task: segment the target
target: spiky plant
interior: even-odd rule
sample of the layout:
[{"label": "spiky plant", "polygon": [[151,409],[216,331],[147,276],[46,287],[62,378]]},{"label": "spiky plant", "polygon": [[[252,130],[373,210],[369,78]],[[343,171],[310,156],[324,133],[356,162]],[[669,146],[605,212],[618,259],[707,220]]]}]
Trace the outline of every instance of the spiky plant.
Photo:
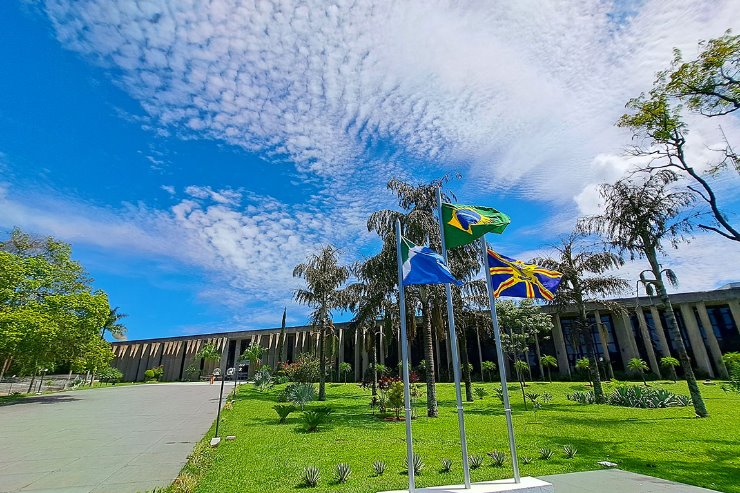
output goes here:
[{"label": "spiky plant", "polygon": [[[414,475],[420,475],[425,467],[425,464],[422,459],[419,455],[414,453],[412,456],[412,464]],[[404,463],[407,470],[409,469],[408,458],[406,458]]]},{"label": "spiky plant", "polygon": [[303,481],[306,486],[311,487],[316,487],[319,481],[320,477],[320,473],[318,467],[314,466],[305,467],[303,471]]},{"label": "spiky plant", "polygon": [[551,459],[554,453],[553,452],[550,448],[540,448],[539,453],[539,458],[543,460],[547,460]]},{"label": "spiky plant", "polygon": [[339,463],[336,467],[336,477],[337,483],[341,484],[346,482],[349,478],[351,474],[351,467],[346,463]]},{"label": "spiky plant", "polygon": [[373,469],[376,476],[382,476],[384,473],[386,469],[386,463],[383,461],[377,460],[373,462]]},{"label": "spiky plant", "polygon": [[488,396],[488,391],[483,387],[475,387],[474,391],[477,396],[482,400],[487,394]]},{"label": "spiky plant", "polygon": [[483,464],[484,460],[483,456],[472,454],[474,455],[470,455],[469,460],[470,468],[472,469],[476,469],[480,468]]},{"label": "spiky plant", "polygon": [[273,406],[273,408],[279,416],[279,423],[285,423],[286,420],[289,414],[297,410],[297,407],[291,404],[280,404]]},{"label": "spiky plant", "polygon": [[571,459],[575,456],[577,452],[577,448],[569,444],[563,446],[563,450],[566,458]]},{"label": "spiky plant", "polygon": [[450,473],[451,471],[452,464],[452,460],[448,458],[444,458],[442,459],[441,460],[441,466],[442,464],[441,472],[444,473]]},{"label": "spiky plant", "polygon": [[503,467],[504,463],[506,459],[506,454],[501,451],[496,450],[488,453],[492,460],[492,465],[495,467]]},{"label": "spiky plant", "polygon": [[526,456],[522,456],[521,459],[520,459],[523,464],[530,464],[532,463],[534,459],[532,457]]}]

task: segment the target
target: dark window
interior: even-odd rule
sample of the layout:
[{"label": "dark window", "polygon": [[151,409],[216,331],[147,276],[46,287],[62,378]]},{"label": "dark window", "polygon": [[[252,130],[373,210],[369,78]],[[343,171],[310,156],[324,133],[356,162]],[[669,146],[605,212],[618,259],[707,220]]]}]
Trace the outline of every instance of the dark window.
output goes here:
[{"label": "dark window", "polygon": [[740,351],[740,336],[737,325],[733,319],[729,305],[720,305],[718,306],[711,306],[707,307],[708,316],[722,352]]},{"label": "dark window", "polygon": [[658,329],[656,326],[654,318],[653,320],[652,312],[648,310],[643,310],[645,320],[652,345],[658,360],[665,356],[669,356],[671,355],[664,354],[662,348],[661,340],[658,333]]}]

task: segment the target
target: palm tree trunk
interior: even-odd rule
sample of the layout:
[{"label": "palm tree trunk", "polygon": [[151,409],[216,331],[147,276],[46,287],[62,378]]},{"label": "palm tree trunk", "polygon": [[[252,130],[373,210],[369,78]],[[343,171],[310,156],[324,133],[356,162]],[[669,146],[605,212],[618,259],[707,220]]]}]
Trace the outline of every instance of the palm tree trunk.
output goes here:
[{"label": "palm tree trunk", "polygon": [[426,365],[427,405],[427,417],[438,417],[438,410],[436,394],[435,365],[434,351],[432,334],[431,309],[427,296],[423,296],[422,307],[423,329],[424,346]]},{"label": "palm tree trunk", "polygon": [[545,374],[541,359],[541,353],[540,349],[538,333],[535,332],[534,336],[535,346],[536,358],[538,366],[540,380],[544,380]]},{"label": "palm tree trunk", "polygon": [[688,387],[696,415],[700,417],[706,417],[709,415],[700,392],[691,364],[688,354],[679,330],[675,315],[662,279],[662,275],[656,252],[654,248],[646,248],[646,255],[649,262],[656,281],[655,282],[659,297],[665,309],[668,332],[677,351]]},{"label": "palm tree trunk", "polygon": [[600,404],[605,401],[598,364],[595,345],[593,340],[593,336],[587,320],[585,308],[582,302],[580,305],[580,322],[586,337],[586,343],[589,361],[589,371],[593,386],[594,392],[595,402]]},{"label": "palm tree trunk", "polygon": [[459,332],[459,350],[462,367],[462,374],[465,386],[466,402],[473,402],[472,387],[469,360],[468,356],[466,332],[465,328],[461,328]]},{"label": "palm tree trunk", "polygon": [[371,358],[372,369],[372,396],[377,396],[377,384],[378,380],[377,367],[377,359],[375,339],[375,334],[374,330],[370,330],[368,334],[370,338],[370,342],[369,346]]},{"label": "palm tree trunk", "polygon": [[319,360],[320,364],[319,381],[319,392],[318,401],[325,401],[326,399],[325,383],[326,377],[325,347],[326,321],[322,319],[322,323],[319,336],[320,340],[319,345]]}]

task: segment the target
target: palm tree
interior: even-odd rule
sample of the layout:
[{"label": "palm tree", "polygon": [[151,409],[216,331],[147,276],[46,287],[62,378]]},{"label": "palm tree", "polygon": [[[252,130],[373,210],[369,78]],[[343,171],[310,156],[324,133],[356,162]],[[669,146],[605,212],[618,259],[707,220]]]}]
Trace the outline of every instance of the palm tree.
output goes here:
[{"label": "palm tree", "polygon": [[348,280],[350,273],[349,268],[339,264],[338,252],[336,248],[330,245],[326,245],[318,253],[310,255],[305,262],[297,265],[293,271],[293,276],[304,279],[307,288],[296,290],[294,296],[296,301],[312,308],[311,317],[311,324],[319,327],[319,359],[320,367],[318,400],[322,401],[326,399],[325,385],[326,379],[326,365],[325,350],[327,330],[333,328],[331,311],[344,308],[348,305],[346,293],[340,288]]},{"label": "palm tree", "polygon": [[549,382],[552,383],[551,374],[551,368],[557,368],[557,360],[554,356],[550,355],[544,355],[540,358],[540,362],[543,367],[546,368]]},{"label": "palm tree", "polygon": [[553,301],[558,311],[563,311],[568,307],[575,306],[578,311],[578,320],[574,327],[585,339],[588,354],[590,378],[593,383],[596,403],[601,403],[605,400],[597,364],[596,348],[593,335],[593,327],[587,322],[586,303],[595,302],[617,309],[616,305],[611,304],[603,299],[620,293],[628,287],[628,283],[623,279],[605,273],[624,264],[622,258],[612,252],[595,250],[584,244],[585,236],[579,233],[573,233],[562,241],[561,245],[555,249],[559,254],[557,258],[536,259],[536,262],[546,267],[563,273],[562,281]]},{"label": "palm tree", "polygon": [[104,338],[106,332],[110,333],[113,338],[120,341],[126,340],[126,334],[127,330],[126,326],[119,322],[123,318],[127,317],[127,314],[119,313],[119,307],[111,309],[104,324],[101,328],[101,338]]},{"label": "palm tree", "polygon": [[635,357],[630,359],[627,366],[627,370],[632,373],[639,374],[641,377],[645,386],[647,386],[645,376],[645,372],[649,370],[647,363],[643,360],[639,358]]},{"label": "palm tree", "polygon": [[255,342],[252,342],[243,352],[239,359],[242,361],[249,361],[252,369],[251,372],[256,371],[259,367],[259,365],[264,354],[265,350],[262,346]]},{"label": "palm tree", "polygon": [[627,179],[620,180],[613,185],[603,184],[599,190],[605,202],[605,213],[581,219],[579,226],[582,231],[601,234],[607,243],[622,252],[629,252],[632,257],[647,257],[654,279],[645,281],[649,294],[655,288],[665,309],[668,331],[678,355],[689,389],[696,414],[700,417],[708,416],[691,364],[685,345],[679,330],[674,311],[666,290],[663,275],[674,284],[676,280],[672,271],[663,268],[658,259],[658,253],[665,253],[663,243],[667,241],[675,247],[690,233],[692,225],[684,211],[693,201],[693,197],[689,192],[673,191],[670,186],[677,180],[677,175],[669,170],[663,170],[652,175],[641,184]]},{"label": "palm tree", "polygon": [[[485,373],[489,373],[489,377],[492,381],[492,375],[493,373],[496,369],[496,365],[494,362],[490,361],[483,361],[481,365],[481,369],[482,377]],[[485,383],[485,378],[483,378],[483,379]]]},{"label": "palm tree", "polygon": [[664,367],[669,369],[670,375],[674,383],[676,383],[677,377],[675,368],[681,365],[680,361],[673,357],[667,356],[669,357],[662,357],[660,361],[660,365]]}]

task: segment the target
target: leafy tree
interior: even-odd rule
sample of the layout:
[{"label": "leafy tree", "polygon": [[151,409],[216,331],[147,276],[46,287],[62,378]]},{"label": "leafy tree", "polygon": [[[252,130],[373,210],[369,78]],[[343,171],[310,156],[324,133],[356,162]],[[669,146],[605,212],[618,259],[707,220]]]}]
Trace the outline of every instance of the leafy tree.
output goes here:
[{"label": "leafy tree", "polygon": [[608,251],[596,250],[585,243],[584,234],[573,233],[562,241],[561,245],[556,248],[558,254],[557,258],[537,259],[538,264],[563,273],[562,281],[553,302],[559,312],[574,306],[578,309],[578,317],[575,329],[585,340],[588,353],[590,380],[593,384],[596,403],[603,403],[605,399],[597,366],[596,346],[594,342],[593,328],[588,322],[586,311],[586,304],[596,302],[618,309],[617,305],[612,305],[604,299],[619,294],[629,286],[625,280],[606,273],[623,265],[622,257]]},{"label": "leafy tree", "polygon": [[346,362],[342,362],[339,366],[339,372],[344,378],[344,382],[346,385],[347,381],[347,377],[352,371],[352,367],[350,363]]},{"label": "leafy tree", "polygon": [[265,350],[262,346],[255,342],[251,342],[250,344],[244,351],[240,357],[240,361],[249,361],[252,368],[256,370],[258,369],[262,358],[264,354]]},{"label": "leafy tree", "polygon": [[647,386],[647,383],[645,379],[645,372],[649,370],[647,363],[643,360],[635,357],[630,359],[628,363],[627,368],[628,372],[632,373],[637,374],[641,377],[645,386]]},{"label": "leafy tree", "polygon": [[281,329],[278,338],[277,349],[276,353],[277,355],[276,359],[275,368],[279,365],[282,360],[283,349],[287,335],[286,334],[286,325],[287,307],[285,307],[282,317],[281,324]]},{"label": "leafy tree", "polygon": [[546,368],[549,382],[552,383],[551,374],[551,368],[557,368],[557,360],[554,356],[545,354],[540,358],[540,362],[543,367]]},{"label": "leafy tree", "polygon": [[481,370],[482,374],[488,373],[489,377],[489,379],[493,380],[493,373],[496,369],[496,365],[494,362],[490,361],[483,361],[481,366]]},{"label": "leafy tree", "polygon": [[[196,355],[196,357],[201,359],[206,362],[218,363],[221,360],[222,356],[221,352],[219,352],[214,343],[209,342],[204,345]],[[213,374],[216,375],[215,369]],[[223,374],[221,378],[224,378]]]},{"label": "leafy tree", "polygon": [[318,253],[310,255],[304,263],[299,264],[294,268],[293,275],[303,279],[307,288],[296,290],[294,297],[299,303],[307,305],[312,308],[311,319],[313,325],[319,327],[320,332],[319,355],[320,367],[318,401],[325,401],[326,361],[325,355],[326,333],[333,327],[331,318],[333,310],[345,308],[348,304],[347,296],[344,290],[340,289],[348,279],[350,274],[350,269],[339,264],[338,251],[332,245],[326,245]]},{"label": "leafy tree", "polygon": [[677,379],[676,371],[676,367],[680,366],[681,364],[679,360],[673,357],[668,356],[666,357],[662,357],[660,361],[660,365],[665,368],[669,369],[670,375],[674,383],[676,383]]},{"label": "leafy tree", "polygon": [[581,357],[576,360],[575,365],[575,369],[579,371],[584,373],[587,377],[588,381],[593,384],[591,373],[591,362],[588,357]]},{"label": "leafy tree", "polygon": [[717,233],[731,240],[740,241],[740,232],[721,209],[709,178],[730,166],[740,173],[740,160],[727,139],[723,148],[715,150],[719,158],[709,169],[709,177],[696,170],[696,166],[709,164],[693,162],[686,148],[686,136],[689,130],[683,112],[684,108],[708,117],[717,117],[735,112],[740,106],[740,36],[732,36],[729,31],[724,36],[699,44],[700,51],[696,59],[684,62],[680,50],[674,50],[675,55],[671,69],[659,72],[652,91],[629,101],[627,106],[632,112],[622,116],[617,125],[634,130],[634,139],[638,139],[646,145],[636,145],[630,152],[634,155],[651,157],[642,170],[652,173],[669,169],[688,177],[697,184],[687,187],[708,205],[715,225],[700,223],[699,228]]},{"label": "leafy tree", "polygon": [[514,360],[514,368],[517,374],[517,379],[519,383],[522,392],[525,409],[527,411],[527,402],[525,390],[525,374],[530,371],[530,368],[528,362],[523,360]]},{"label": "leafy tree", "polygon": [[682,213],[691,200],[688,192],[675,191],[670,188],[676,177],[674,172],[663,170],[652,175],[642,183],[627,179],[621,180],[612,185],[602,184],[600,191],[605,203],[604,213],[585,218],[580,221],[581,230],[600,234],[608,244],[622,252],[627,252],[633,257],[647,257],[653,280],[642,278],[649,293],[657,292],[666,314],[668,332],[676,349],[689,389],[696,414],[701,417],[708,416],[676,319],[674,311],[666,290],[663,276],[673,283],[677,282],[675,275],[671,270],[663,268],[658,259],[658,253],[665,253],[663,244],[668,241],[675,247],[685,239],[690,229],[690,221]]}]

